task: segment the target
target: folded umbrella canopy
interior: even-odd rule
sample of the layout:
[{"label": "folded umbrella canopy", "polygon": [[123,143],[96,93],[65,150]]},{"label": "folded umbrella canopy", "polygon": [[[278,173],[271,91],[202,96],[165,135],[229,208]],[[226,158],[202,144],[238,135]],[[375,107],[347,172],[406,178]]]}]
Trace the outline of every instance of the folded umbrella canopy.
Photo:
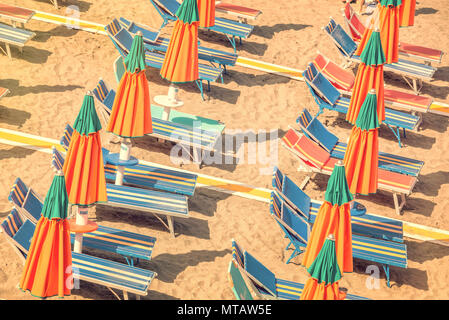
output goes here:
[{"label": "folded umbrella canopy", "polygon": [[401,5],[399,10],[400,10],[399,14],[400,18],[399,17],[400,23],[400,27],[404,27],[413,26],[414,24],[414,20],[416,4],[416,0],[402,0],[402,5]]},{"label": "folded umbrella canopy", "polygon": [[195,81],[199,78],[198,63],[198,36],[199,14],[196,0],[184,0],[176,12],[178,19],[175,24],[165,56],[160,73],[161,77],[173,83],[182,83]]},{"label": "folded umbrella canopy", "polygon": [[302,263],[308,269],[317,257],[325,241],[329,234],[335,235],[335,241],[337,260],[342,272],[353,272],[352,242],[352,233],[350,209],[350,202],[354,199],[349,190],[345,174],[345,169],[340,160],[334,167],[333,171],[329,179],[325,195],[325,200],[320,207],[315,220]]},{"label": "folded umbrella canopy", "polygon": [[311,277],[306,283],[300,298],[300,300],[343,300],[346,296],[346,292],[340,291],[338,282],[342,277],[337,261],[335,241],[332,233],[325,241],[319,253],[314,261],[307,270]]},{"label": "folded umbrella canopy", "polygon": [[199,27],[211,27],[215,25],[215,0],[198,0],[197,5],[198,3],[199,17]]},{"label": "folded umbrella canopy", "polygon": [[378,132],[379,122],[377,117],[376,94],[374,88],[367,96],[365,101],[362,106],[355,125],[352,129],[344,157],[344,163],[346,170],[346,175],[349,186],[349,190],[354,194],[362,194],[366,195],[377,191],[378,181]]},{"label": "folded umbrella canopy", "polygon": [[356,122],[360,109],[365,100],[368,93],[373,88],[375,88],[377,95],[377,114],[379,122],[380,123],[385,120],[384,86],[384,81],[383,66],[385,62],[385,56],[383,51],[379,31],[375,29],[370,35],[368,42],[367,42],[363,51],[360,56],[361,63],[359,64],[356,76],[352,95],[350,101],[349,107],[346,116],[346,120],[353,124]]},{"label": "folded umbrella canopy", "polygon": [[42,298],[56,296],[63,297],[70,294],[73,283],[71,267],[72,262],[71,251],[70,233],[67,220],[68,198],[65,181],[62,171],[59,171],[55,176],[45,198],[42,210],[42,215],[37,223],[20,281],[19,288],[24,291],[30,290],[31,295]]}]

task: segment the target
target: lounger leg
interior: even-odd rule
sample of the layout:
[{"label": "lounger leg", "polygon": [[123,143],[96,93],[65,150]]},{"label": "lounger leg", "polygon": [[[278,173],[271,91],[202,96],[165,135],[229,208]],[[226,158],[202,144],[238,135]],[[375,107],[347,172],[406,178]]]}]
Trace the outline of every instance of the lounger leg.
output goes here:
[{"label": "lounger leg", "polygon": [[125,291],[123,291],[123,296],[124,300],[129,300],[128,295],[129,294]]},{"label": "lounger leg", "polygon": [[175,238],[174,227],[173,221],[173,217],[169,216],[167,216],[167,220],[169,228],[170,233],[173,238]]},{"label": "lounger leg", "polygon": [[387,286],[390,288],[391,287],[390,282],[390,278],[389,265],[382,265],[385,272],[387,281]]},{"label": "lounger leg", "polygon": [[398,194],[397,193],[393,193],[393,196],[395,208],[396,214],[401,215],[401,211],[406,202],[406,199],[405,194],[400,194],[401,199],[401,203],[399,203],[398,196]]},{"label": "lounger leg", "polygon": [[193,159],[194,163],[196,163],[199,169],[201,169],[202,161],[202,150],[199,148],[192,147],[193,149],[192,151],[193,155]]},{"label": "lounger leg", "polygon": [[[292,242],[290,241],[285,249],[286,250],[288,250]],[[286,236],[285,235],[285,237],[286,237]]]},{"label": "lounger leg", "polygon": [[302,253],[302,250],[299,250],[295,248],[294,252],[292,254],[289,258],[286,263],[287,265],[291,260],[291,259],[295,258],[297,256]]},{"label": "lounger leg", "polygon": [[[301,190],[303,190],[306,186],[310,180],[311,178],[311,173],[309,173],[304,179],[299,187],[300,187]],[[300,170],[299,168],[298,171]]]},{"label": "lounger leg", "polygon": [[6,48],[7,54],[9,58],[9,59],[13,59],[12,58],[10,47],[8,43],[6,43]]}]

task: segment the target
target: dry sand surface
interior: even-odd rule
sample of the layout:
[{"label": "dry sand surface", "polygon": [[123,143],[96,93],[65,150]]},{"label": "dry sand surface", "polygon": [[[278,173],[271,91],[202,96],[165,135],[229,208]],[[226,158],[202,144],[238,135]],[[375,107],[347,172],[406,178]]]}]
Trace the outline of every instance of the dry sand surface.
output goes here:
[{"label": "dry sand surface", "polygon": [[[110,209],[91,209],[90,218],[104,225],[158,237],[152,259],[140,265],[158,273],[146,299],[234,299],[226,273],[231,256],[231,239],[235,238],[246,250],[254,255],[279,277],[304,283],[309,276],[301,265],[301,256],[285,265],[288,252],[283,250],[287,243],[275,221],[270,217],[268,204],[199,188],[189,202],[191,218],[175,220],[177,237],[173,240],[157,220],[146,214]],[[36,33],[36,37],[25,47],[22,56],[13,48],[13,61],[0,55],[0,86],[9,88],[12,93],[0,101],[0,126],[50,138],[59,139],[66,123],[73,123],[81,105],[84,93],[95,86],[99,76],[115,87],[112,63],[118,54],[108,37],[32,20],[25,26]],[[182,111],[223,121],[226,125],[228,135],[257,134],[259,130],[277,130],[280,137],[289,129],[304,106],[315,114],[318,109],[305,83],[240,67],[232,67],[224,78],[224,84],[214,83],[205,103],[193,84],[180,86],[180,95],[185,102]],[[307,0],[285,1],[245,0],[245,5],[264,11],[255,23],[254,33],[238,49],[239,55],[281,65],[303,69],[318,50],[340,63],[339,54],[321,29],[331,16],[343,24],[340,10],[342,3],[336,0]],[[424,113],[420,132],[407,132],[406,147],[400,149],[392,133],[384,126],[380,131],[380,150],[423,160],[425,164],[413,193],[409,198],[401,219],[448,230],[449,192],[449,118]],[[383,271],[379,289],[366,289],[366,263],[357,261],[354,273],[344,275],[341,284],[351,293],[375,299],[449,299],[449,247],[407,239],[409,268],[405,269],[391,268],[392,287],[387,289]],[[50,165],[50,155],[36,151],[0,144],[0,218],[6,217],[11,208],[7,195],[16,177],[20,177],[43,197],[47,191],[53,175]],[[162,21],[148,0],[125,1],[121,0],[68,0],[57,11],[47,0],[2,0],[2,2],[57,14],[65,15],[68,4],[80,7],[80,19],[106,24],[113,18],[122,16],[157,28]],[[414,28],[401,29],[400,38],[405,41],[449,51],[448,9],[447,0],[420,0],[417,6]],[[0,240],[0,299],[30,299],[31,295],[22,293],[17,287],[22,270],[21,260],[2,236]],[[271,170],[263,170],[268,165],[240,163],[204,166],[202,173],[268,188],[271,183]],[[134,139],[132,154],[140,159],[173,166],[170,160],[170,147],[149,138]],[[433,96],[436,100],[449,103],[449,57],[446,53],[432,83],[424,83],[423,94]],[[373,213],[395,217],[391,194],[380,194],[359,199]],[[67,299],[114,299],[105,287],[84,283]],[[349,136],[350,127],[341,115],[327,110],[320,118],[343,141]],[[297,171],[298,161],[279,145],[278,166],[295,181],[300,182],[305,175]],[[233,51],[225,37],[216,33],[199,32],[202,45]],[[148,69],[150,95],[165,94],[168,86],[155,69]],[[307,185],[306,192],[316,199],[323,199],[328,177],[318,175]],[[387,86],[409,90],[399,76],[388,73],[385,77]],[[120,257],[94,252],[100,256],[121,261]],[[185,164],[183,169],[199,171],[193,164]],[[163,30],[167,36],[172,31],[170,26]],[[118,146],[113,144],[108,147],[116,151]],[[242,1],[226,0],[238,4]]]}]

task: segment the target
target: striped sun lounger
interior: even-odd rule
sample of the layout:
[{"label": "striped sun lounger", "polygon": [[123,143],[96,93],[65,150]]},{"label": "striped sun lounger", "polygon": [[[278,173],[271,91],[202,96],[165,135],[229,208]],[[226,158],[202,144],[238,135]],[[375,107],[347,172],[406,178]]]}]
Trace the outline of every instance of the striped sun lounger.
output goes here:
[{"label": "striped sun lounger", "polygon": [[218,12],[225,13],[234,16],[236,16],[240,22],[246,23],[248,19],[255,20],[263,12],[260,10],[254,9],[237,5],[229,3],[220,2],[215,5],[215,10]]},{"label": "striped sun lounger", "polygon": [[[352,234],[353,258],[361,260],[380,263],[383,267],[385,272],[388,287],[390,287],[390,266],[403,268],[407,268],[407,248],[404,243],[385,240],[369,236],[362,235],[354,233],[360,229],[355,229]],[[305,251],[316,215],[311,215],[312,219],[307,220],[286,203],[275,190],[271,196],[270,212],[275,220],[281,228],[288,239],[289,243],[285,250],[288,250],[292,244],[294,248],[293,253],[287,261],[287,263],[294,257]],[[378,221],[377,225],[382,225]]]},{"label": "striped sun lounger", "polygon": [[[234,239],[232,239],[232,259],[242,278],[245,278],[249,288],[255,295],[262,299],[273,300],[299,300],[303,290],[304,284],[278,278],[260,262],[256,258],[240,247]],[[366,298],[350,294],[346,296],[346,300],[369,300]]]},{"label": "striped sun lounger", "polygon": [[[164,53],[167,51],[168,46],[170,39],[159,36],[159,31],[154,31],[149,27],[140,25],[121,17],[119,20],[120,25],[127,30],[133,35],[139,31],[141,31],[143,35],[143,38],[147,48],[153,51],[158,51]],[[198,55],[199,59],[207,61],[211,63],[216,63],[220,65],[226,73],[226,66],[234,66],[238,57],[237,54],[219,50],[209,48],[199,45],[198,50]]]},{"label": "striped sun lounger", "polygon": [[[153,132],[147,135],[157,138],[170,141],[179,144],[191,157],[196,164],[201,168],[203,151],[215,151],[215,147],[220,139],[225,128],[224,124],[218,121],[180,112],[176,110],[171,110],[169,120],[162,120],[163,107],[152,105],[151,110]],[[100,101],[103,108],[101,109],[104,122],[108,123],[115,96],[115,91],[109,88],[101,78],[98,84],[93,91],[95,97]],[[190,148],[193,149],[191,153]]]},{"label": "striped sun lounger", "polygon": [[[331,157],[343,160],[347,145],[346,143],[340,141],[337,137],[327,130],[327,128],[315,117],[314,119],[307,109],[303,109],[303,111],[296,120],[302,132],[309,138],[316,142],[327,151],[331,153]],[[390,171],[417,177],[425,163],[422,161],[408,158],[383,152],[379,152],[379,168]]]},{"label": "striped sun lounger", "polygon": [[[146,296],[152,281],[157,275],[157,273],[147,270],[96,257],[81,253],[72,252],[72,269],[74,280],[77,279],[105,286],[118,298],[120,297],[112,289],[123,290],[124,299],[128,299],[128,292],[136,294],[138,299],[142,296]],[[9,223],[12,221],[16,222],[20,218],[17,213],[12,212],[1,225],[5,235],[10,243],[15,247],[16,251],[25,263],[32,237],[33,237],[35,226],[31,221],[27,220],[22,223],[14,224]]]},{"label": "striped sun lounger", "polygon": [[[156,238],[105,226],[99,225],[97,230],[89,233],[84,233],[83,246],[95,249],[118,254],[125,258],[129,265],[135,265],[134,258],[138,264],[139,259],[150,260],[156,240]],[[15,182],[8,198],[15,208],[12,212],[20,213],[21,216],[20,221],[29,221],[35,225],[41,216],[43,204],[42,198],[29,187],[18,177]],[[74,243],[75,237],[74,233],[71,233],[71,242]]]},{"label": "striped sun lounger", "polygon": [[10,92],[9,89],[0,87],[0,99],[4,96],[5,96]]},{"label": "striped sun lounger", "polygon": [[[331,60],[324,56],[323,54],[319,53],[312,63],[341,93],[348,95],[352,95],[352,91],[355,79],[355,77],[353,73],[342,68]],[[417,113],[424,113],[429,112],[429,109],[433,102],[433,98],[429,97],[418,95],[392,89],[384,88],[384,102],[388,105],[409,111],[413,114]]]},{"label": "striped sun lounger", "polygon": [[[419,93],[422,86],[422,81],[424,80],[428,81],[432,79],[437,68],[424,64],[422,64],[407,60],[399,59],[398,63],[386,64],[384,66],[384,70],[393,72],[401,75],[417,95]],[[331,18],[329,24],[323,28],[330,37],[338,49],[338,50],[347,61],[350,64],[360,62],[360,57],[354,54],[357,48],[357,43],[345,32],[343,28],[332,19]],[[413,79],[411,84],[407,78],[407,77]],[[418,83],[420,86],[418,89]]]},{"label": "striped sun lounger", "polygon": [[[98,205],[103,205],[123,208],[140,211],[148,212],[154,215],[169,231],[173,238],[175,237],[173,219],[174,217],[189,218],[187,197],[183,195],[133,187],[108,183],[106,184],[107,202]],[[53,147],[52,166],[59,171],[63,166],[63,160],[61,154]],[[162,218],[158,215],[166,215],[167,224]]]},{"label": "striped sun lounger", "polygon": [[[423,60],[428,63],[433,62],[441,63],[443,52],[439,50],[426,47],[414,45],[400,41],[399,44],[399,54],[404,56]],[[366,28],[358,15],[353,9],[348,1],[345,6],[342,10],[343,16],[346,24],[354,41],[360,41],[364,33]]]},{"label": "striped sun lounger", "polygon": [[0,43],[5,43],[6,51],[0,46],[0,51],[7,55],[12,60],[10,45],[17,46],[21,52],[26,43],[34,37],[35,33],[30,31],[18,28],[1,23],[0,24]]},{"label": "striped sun lounger", "polygon": [[[301,185],[302,189],[306,184],[314,173],[320,173],[328,175],[332,173],[334,166],[340,159],[332,156],[330,152],[321,147],[318,143],[293,129],[289,129],[281,141],[282,145],[296,156],[300,163],[299,170],[306,171],[308,175]],[[393,195],[394,204],[396,213],[399,215],[406,202],[406,196],[410,195],[417,181],[417,177],[396,172],[389,171],[379,168],[378,171],[378,189],[381,190],[391,192]],[[402,200],[399,202],[398,197]]]},{"label": "striped sun lounger", "polygon": [[[211,27],[204,28],[213,31],[225,34],[234,49],[234,52],[236,52],[236,38],[239,38],[241,44],[242,38],[245,39],[249,37],[253,30],[254,26],[223,18],[215,17],[215,25]],[[161,29],[171,21],[177,21],[176,12],[181,4],[175,0],[150,0],[151,3],[155,8],[158,13],[162,18],[163,22],[160,28]]]},{"label": "striped sun lounger", "polygon": [[[350,99],[341,95],[341,94],[327,78],[321,73],[317,69],[313,63],[310,63],[306,70],[303,73],[304,79],[313,97],[320,109],[317,116],[327,109],[347,114],[350,103]],[[389,108],[385,108],[385,119],[384,123],[389,127],[397,139],[400,147],[401,145],[401,140],[400,129],[402,128],[404,138],[406,134],[406,129],[413,130],[417,130],[422,118],[418,116]]]},{"label": "striped sun lounger", "polygon": [[[131,49],[133,38],[129,31],[121,26],[116,18],[112,22],[105,26],[105,30],[122,57],[125,58]],[[203,81],[207,81],[208,85],[208,91],[210,91],[210,82],[216,82],[219,78],[223,83],[223,76],[222,78],[223,69],[200,63],[198,64],[199,72],[199,79],[195,81],[195,82],[200,90],[203,101],[204,99]],[[165,54],[152,51],[146,44],[145,49],[145,61],[146,65],[157,69],[161,69],[164,60]]]}]

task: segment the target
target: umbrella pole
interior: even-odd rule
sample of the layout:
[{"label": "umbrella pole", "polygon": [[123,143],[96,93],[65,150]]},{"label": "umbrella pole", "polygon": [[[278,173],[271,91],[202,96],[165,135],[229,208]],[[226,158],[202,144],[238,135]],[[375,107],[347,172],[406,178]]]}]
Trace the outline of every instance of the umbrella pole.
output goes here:
[{"label": "umbrella pole", "polygon": [[[128,138],[122,138],[120,151],[119,158],[120,161],[126,161],[130,160],[131,144],[131,140]],[[123,185],[123,181],[125,168],[126,167],[118,165],[117,167],[117,171],[115,183],[117,185]]]},{"label": "umbrella pole", "polygon": [[[78,205],[78,210],[76,216],[76,225],[83,226],[87,224],[88,222],[88,208],[86,207],[79,207]],[[82,252],[83,234],[84,233],[76,233],[75,235],[74,250],[77,254]]]}]

